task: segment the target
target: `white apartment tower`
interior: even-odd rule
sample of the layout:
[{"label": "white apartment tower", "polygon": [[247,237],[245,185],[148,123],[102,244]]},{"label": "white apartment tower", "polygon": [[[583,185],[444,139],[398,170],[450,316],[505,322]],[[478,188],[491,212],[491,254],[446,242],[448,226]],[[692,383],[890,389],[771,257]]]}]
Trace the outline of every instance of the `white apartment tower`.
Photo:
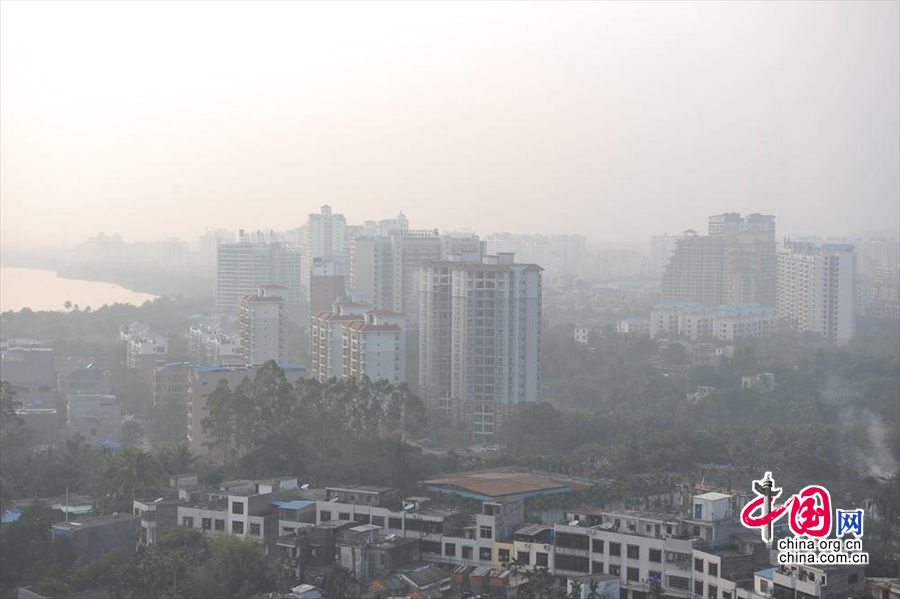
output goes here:
[{"label": "white apartment tower", "polygon": [[789,241],[785,241],[785,251],[778,253],[778,275],[777,312],[795,325],[799,330],[816,332],[832,342],[841,342],[850,339],[855,334],[856,304],[855,278],[856,274],[854,249],[852,245],[822,244]]},{"label": "white apartment tower", "polygon": [[480,260],[484,252],[484,244],[474,235],[465,237],[441,236],[437,230],[392,230],[387,235],[356,238],[352,244],[350,261],[351,267],[350,287],[371,301],[374,309],[402,313],[412,324],[417,321],[419,314],[419,267],[425,261],[443,259],[452,254],[463,254]]},{"label": "white apartment tower", "polygon": [[404,382],[406,354],[406,319],[402,314],[386,311],[371,310],[370,305],[354,302],[339,302],[334,304],[331,311],[324,311],[312,314],[310,324],[310,354],[314,376],[322,383],[331,378],[348,379],[386,380],[392,383]]},{"label": "white apartment tower", "polygon": [[405,378],[406,334],[406,320],[401,314],[384,311],[372,311],[365,314],[365,320],[358,320],[345,323],[342,328],[342,350],[341,375],[343,379],[352,378],[359,379],[368,378],[373,381],[384,380],[393,383],[403,383]]},{"label": "white apartment tower", "polygon": [[303,285],[308,295],[310,287],[310,270],[315,258],[335,259],[345,265],[347,260],[347,242],[348,228],[344,215],[333,213],[330,205],[323,205],[318,214],[310,212],[305,230],[305,255],[307,262],[303,274]]},{"label": "white apartment tower", "polygon": [[240,231],[238,243],[219,243],[217,253],[216,302],[217,313],[226,316],[236,316],[238,312],[238,305],[242,297],[256,293],[261,285],[281,285],[287,288],[285,299],[289,308],[294,309],[298,307],[302,299],[302,274],[304,270],[303,259],[300,248],[283,244],[279,242],[262,241],[258,233],[255,238]]},{"label": "white apartment tower", "polygon": [[419,384],[426,400],[433,406],[444,410],[452,419],[465,424],[476,438],[490,437],[501,429],[518,404],[537,401],[540,377],[539,357],[542,295],[541,267],[534,264],[516,264],[511,253],[502,253],[476,262],[463,260],[455,255],[451,259],[423,263],[421,271]]},{"label": "white apartment tower", "polygon": [[244,363],[251,366],[260,365],[271,359],[280,364],[287,362],[287,339],[285,317],[285,301],[283,297],[286,287],[265,285],[260,287],[257,294],[245,296],[241,299],[239,309],[241,344],[241,351]]}]

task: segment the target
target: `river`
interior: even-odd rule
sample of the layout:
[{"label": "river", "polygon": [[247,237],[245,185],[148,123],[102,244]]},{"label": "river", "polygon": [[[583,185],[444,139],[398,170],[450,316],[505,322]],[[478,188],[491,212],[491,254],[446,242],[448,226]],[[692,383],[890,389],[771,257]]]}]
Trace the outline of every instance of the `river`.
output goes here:
[{"label": "river", "polygon": [[83,309],[89,307],[96,309],[106,304],[123,303],[138,305],[157,296],[151,294],[132,291],[111,283],[59,278],[54,271],[0,266],[0,312],[12,310],[17,311],[26,307],[34,311],[48,310],[55,311],[65,311],[65,302],[69,301]]}]

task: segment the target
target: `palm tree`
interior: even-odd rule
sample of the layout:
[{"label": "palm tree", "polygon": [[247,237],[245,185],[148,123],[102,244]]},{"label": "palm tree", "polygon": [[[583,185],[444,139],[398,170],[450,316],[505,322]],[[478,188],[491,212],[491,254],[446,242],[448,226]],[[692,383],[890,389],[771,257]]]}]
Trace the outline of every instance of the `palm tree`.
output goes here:
[{"label": "palm tree", "polygon": [[589,588],[588,599],[600,599],[599,586],[599,582],[596,580],[591,580],[589,583]]},{"label": "palm tree", "polygon": [[337,563],[333,563],[329,569],[325,576],[324,584],[327,596],[333,599],[343,599],[348,596],[348,592],[352,592],[352,587],[354,580],[350,571]]},{"label": "palm tree", "polygon": [[148,495],[159,487],[164,475],[163,468],[155,457],[137,448],[127,448],[109,457],[98,482],[101,493],[109,504],[107,507],[130,511],[133,500]]},{"label": "palm tree", "polygon": [[158,458],[166,473],[171,475],[189,473],[198,458],[193,453],[192,449],[188,443],[184,442],[176,445],[170,445],[161,449],[158,454]]}]

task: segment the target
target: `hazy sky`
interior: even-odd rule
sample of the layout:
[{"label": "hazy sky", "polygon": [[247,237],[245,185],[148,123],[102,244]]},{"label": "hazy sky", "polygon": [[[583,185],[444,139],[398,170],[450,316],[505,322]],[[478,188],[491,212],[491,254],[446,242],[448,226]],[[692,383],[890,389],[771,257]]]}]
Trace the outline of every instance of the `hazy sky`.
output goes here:
[{"label": "hazy sky", "polygon": [[841,2],[365,3],[1,2],[0,18],[0,239],[7,245],[44,245],[77,242],[98,231],[119,232],[129,240],[195,236],[206,227],[285,229],[299,225],[325,202],[354,222],[393,216],[402,208],[416,228],[585,234],[595,241],[645,240],[650,234],[705,227],[705,216],[728,210],[777,214],[779,231],[836,235],[900,227],[900,3]]}]

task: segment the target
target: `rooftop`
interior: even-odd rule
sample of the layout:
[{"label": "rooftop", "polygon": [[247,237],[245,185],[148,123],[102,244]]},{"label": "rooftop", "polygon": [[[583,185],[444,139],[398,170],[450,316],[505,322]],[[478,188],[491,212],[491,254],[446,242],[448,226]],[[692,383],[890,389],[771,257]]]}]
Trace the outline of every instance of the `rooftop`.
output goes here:
[{"label": "rooftop", "polygon": [[584,487],[584,485],[570,481],[561,480],[519,469],[509,468],[501,468],[489,470],[461,473],[425,480],[424,484],[432,491],[454,493],[479,499],[494,499],[502,497],[510,497],[569,492]]},{"label": "rooftop", "polygon": [[139,517],[131,514],[113,514],[111,515],[101,516],[66,522],[53,523],[52,528],[58,530],[65,530],[72,531],[87,528],[102,526],[115,522],[133,520],[139,519]]}]

